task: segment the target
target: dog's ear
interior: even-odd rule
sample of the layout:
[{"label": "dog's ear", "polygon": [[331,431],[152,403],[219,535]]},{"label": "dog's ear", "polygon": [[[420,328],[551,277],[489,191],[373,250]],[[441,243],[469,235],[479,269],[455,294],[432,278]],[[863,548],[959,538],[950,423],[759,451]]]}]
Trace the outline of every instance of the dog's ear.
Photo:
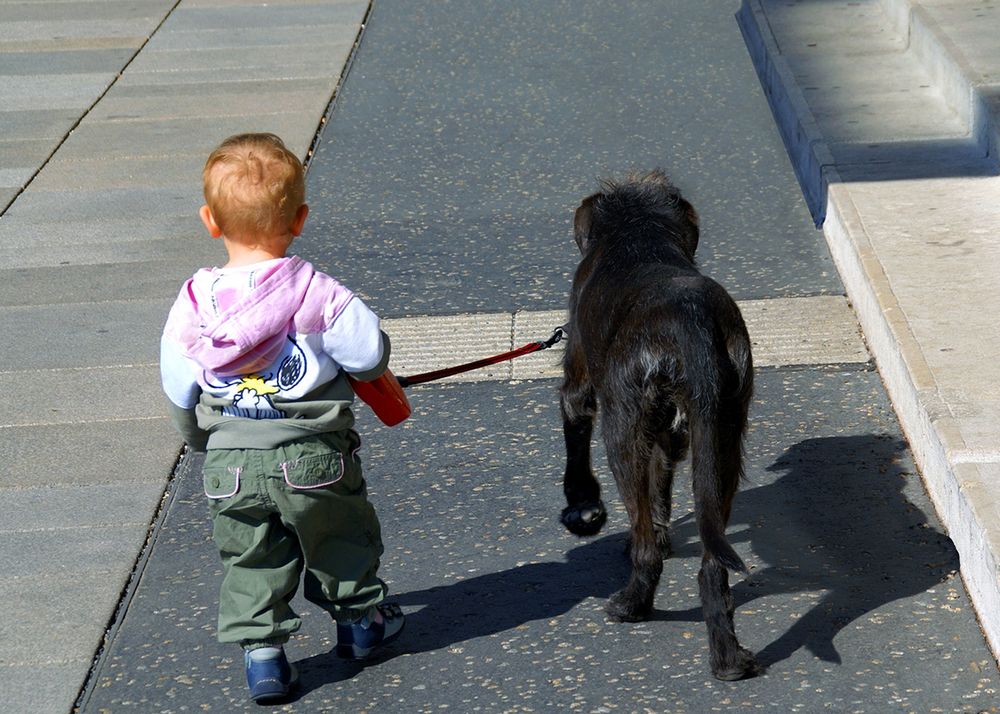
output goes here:
[{"label": "dog's ear", "polygon": [[700,230],[699,223],[699,217],[695,209],[687,200],[680,198],[680,207],[684,214],[687,224],[687,230],[684,231],[685,235],[685,241],[689,254],[690,260],[694,261],[696,251],[698,246]]},{"label": "dog's ear", "polygon": [[687,200],[682,198],[681,201],[681,205],[685,213],[687,220],[696,228],[698,228],[700,219],[695,209]]},{"label": "dog's ear", "polygon": [[595,193],[583,200],[575,212],[574,221],[574,237],[580,251],[584,254],[586,244],[590,233],[592,218],[592,207],[594,200],[601,194]]}]

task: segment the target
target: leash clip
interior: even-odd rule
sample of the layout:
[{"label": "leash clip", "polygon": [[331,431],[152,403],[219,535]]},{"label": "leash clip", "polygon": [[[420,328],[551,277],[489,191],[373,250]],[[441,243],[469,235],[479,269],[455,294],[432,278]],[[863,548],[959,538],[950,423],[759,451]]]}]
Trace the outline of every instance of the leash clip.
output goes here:
[{"label": "leash clip", "polygon": [[542,345],[542,349],[546,349],[551,347],[561,341],[567,334],[567,330],[565,325],[555,327],[553,334],[546,340],[540,343]]}]

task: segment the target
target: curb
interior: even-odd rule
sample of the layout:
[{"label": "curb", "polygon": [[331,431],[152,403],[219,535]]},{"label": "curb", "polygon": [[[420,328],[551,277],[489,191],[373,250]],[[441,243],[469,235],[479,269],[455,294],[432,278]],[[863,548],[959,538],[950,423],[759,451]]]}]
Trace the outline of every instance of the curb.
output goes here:
[{"label": "curb", "polygon": [[808,207],[817,227],[823,225],[827,203],[826,193],[829,183],[839,183],[839,177],[834,166],[834,160],[826,145],[825,140],[772,35],[767,18],[758,0],[745,0],[735,16],[749,54],[774,117]]}]

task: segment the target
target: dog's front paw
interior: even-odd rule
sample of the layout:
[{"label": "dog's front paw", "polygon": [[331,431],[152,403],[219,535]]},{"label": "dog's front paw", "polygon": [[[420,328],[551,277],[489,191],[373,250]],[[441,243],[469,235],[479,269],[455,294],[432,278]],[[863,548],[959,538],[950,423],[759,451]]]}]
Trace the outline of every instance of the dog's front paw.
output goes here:
[{"label": "dog's front paw", "polygon": [[713,666],[713,674],[717,679],[725,681],[735,681],[759,676],[766,671],[764,667],[758,663],[753,653],[740,646],[736,651],[734,661],[724,666]]},{"label": "dog's front paw", "polygon": [[638,598],[626,588],[611,595],[608,600],[606,607],[608,618],[615,622],[637,622],[647,620],[652,610],[652,602],[645,602],[642,598]]},{"label": "dog's front paw", "polygon": [[596,535],[601,529],[605,523],[607,518],[605,507],[602,501],[599,501],[567,506],[561,513],[561,523],[572,533],[580,537]]}]

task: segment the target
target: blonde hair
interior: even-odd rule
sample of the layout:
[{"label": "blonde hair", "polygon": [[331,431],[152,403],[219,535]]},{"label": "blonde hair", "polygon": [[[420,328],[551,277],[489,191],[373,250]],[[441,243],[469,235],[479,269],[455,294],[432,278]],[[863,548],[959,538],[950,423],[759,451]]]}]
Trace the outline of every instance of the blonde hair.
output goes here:
[{"label": "blonde hair", "polygon": [[223,141],[208,157],[203,172],[204,197],[217,225],[229,237],[250,236],[275,236],[285,233],[293,221],[296,212],[304,202],[305,190],[303,166],[298,157],[288,150],[280,138],[272,133],[247,133],[232,136]]}]

